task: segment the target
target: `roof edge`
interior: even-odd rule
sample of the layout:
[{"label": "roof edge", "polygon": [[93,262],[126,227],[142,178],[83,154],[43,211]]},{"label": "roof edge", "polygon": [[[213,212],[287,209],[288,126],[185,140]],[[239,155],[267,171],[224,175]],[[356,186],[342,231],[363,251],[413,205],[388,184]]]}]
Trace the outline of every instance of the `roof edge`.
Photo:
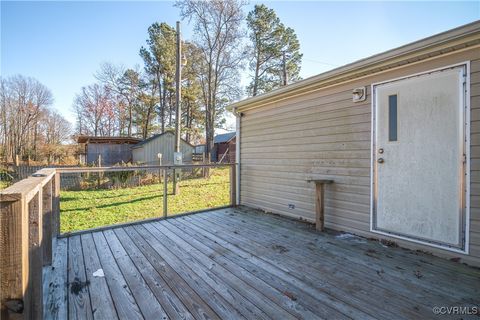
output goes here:
[{"label": "roof edge", "polygon": [[[141,141],[133,146],[132,145],[132,149],[134,149],[142,147],[147,143],[157,138],[166,134],[170,134],[175,135],[172,131],[165,131],[165,132],[157,134],[154,135]],[[191,143],[182,138],[180,138],[182,142],[186,143],[187,144],[192,147],[194,147],[195,146]]]},{"label": "roof edge", "polygon": [[257,108],[272,102],[287,98],[290,94],[300,94],[319,89],[331,85],[339,84],[363,76],[370,75],[399,66],[423,60],[461,49],[472,47],[480,44],[480,19],[473,22],[435,35],[380,53],[302,80],[286,86],[258,96],[248,98],[234,103],[229,106],[237,112],[240,112]]}]

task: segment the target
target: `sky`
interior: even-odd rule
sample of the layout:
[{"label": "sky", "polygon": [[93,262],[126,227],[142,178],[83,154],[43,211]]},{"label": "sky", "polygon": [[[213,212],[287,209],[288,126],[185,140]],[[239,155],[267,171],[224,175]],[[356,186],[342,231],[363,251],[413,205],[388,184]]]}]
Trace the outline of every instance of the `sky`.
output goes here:
[{"label": "sky", "polygon": [[[73,123],[72,105],[75,95],[82,87],[95,82],[94,74],[103,62],[111,62],[129,67],[142,66],[142,61],[138,54],[140,47],[145,44],[148,26],[155,22],[166,22],[173,26],[180,18],[178,9],[173,6],[174,2],[162,1],[141,2],[137,1],[61,1],[47,2],[9,1],[1,0],[0,76],[6,77],[18,74],[35,78],[52,90],[55,101],[53,106]],[[267,1],[263,3],[274,10],[285,25],[294,29],[299,39],[303,56],[301,76],[306,78],[334,68],[480,19],[480,0],[467,2],[418,2],[410,1],[402,2],[374,1],[370,2],[283,1]],[[192,29],[187,21],[182,21],[182,35],[184,39],[192,39]],[[252,0],[245,8],[245,12],[250,11],[257,2]],[[248,71],[243,73],[243,84],[248,84]]]}]

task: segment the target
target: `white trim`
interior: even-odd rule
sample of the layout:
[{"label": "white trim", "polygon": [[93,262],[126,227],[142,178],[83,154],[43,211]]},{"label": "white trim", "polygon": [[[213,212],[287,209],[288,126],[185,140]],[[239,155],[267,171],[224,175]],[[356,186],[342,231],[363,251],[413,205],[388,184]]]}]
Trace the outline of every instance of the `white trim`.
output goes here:
[{"label": "white trim", "polygon": [[241,114],[236,113],[236,151],[235,155],[236,159],[235,158],[236,166],[236,205],[240,205],[240,181],[241,177],[240,170],[241,170],[240,163],[240,144],[241,138],[240,134],[241,118]]},{"label": "white trim", "polygon": [[[371,110],[372,114],[371,119],[371,154],[370,212],[370,232],[404,240],[449,251],[465,254],[469,254],[470,213],[470,121],[470,61],[463,62],[409,75],[371,84]],[[375,112],[376,104],[376,99],[375,88],[381,85],[401,80],[416,77],[457,67],[464,67],[465,73],[465,93],[463,87],[463,81],[461,91],[463,92],[461,105],[463,109],[464,124],[464,137],[463,152],[466,158],[464,166],[464,172],[465,176],[464,183],[464,198],[465,214],[463,215],[464,223],[463,229],[464,233],[464,239],[463,248],[452,247],[395,234],[374,229],[374,213],[376,189],[376,172],[375,168],[376,164],[375,159],[376,140],[375,136],[376,132],[375,128],[376,124]]]},{"label": "white trim", "polygon": [[470,207],[471,185],[471,117],[471,107],[470,103],[471,97],[471,92],[470,88],[471,84],[470,78],[471,74],[471,70],[470,61],[464,62],[466,75],[465,82],[464,109],[465,107],[465,153],[466,157],[465,170],[465,204],[466,208],[465,217],[465,247],[464,253],[469,255],[470,235]]}]

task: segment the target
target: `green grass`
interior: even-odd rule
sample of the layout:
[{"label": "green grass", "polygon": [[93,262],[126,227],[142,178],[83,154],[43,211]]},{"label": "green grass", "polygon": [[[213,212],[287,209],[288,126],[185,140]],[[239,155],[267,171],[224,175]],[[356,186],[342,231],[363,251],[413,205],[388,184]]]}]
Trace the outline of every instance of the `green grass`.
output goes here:
[{"label": "green grass", "polygon": [[[154,184],[152,185],[117,189],[77,191],[62,191],[60,196],[61,224],[61,233],[88,229],[103,226],[141,220],[149,218],[159,217],[163,216],[163,184]],[[229,184],[229,173],[228,169],[214,169],[209,179],[200,178],[181,181],[180,186],[180,194],[172,195],[172,184],[168,183],[168,215],[228,205],[230,201]]]},{"label": "green grass", "polygon": [[7,181],[1,181],[0,179],[0,190],[4,189],[11,185],[11,183]]}]

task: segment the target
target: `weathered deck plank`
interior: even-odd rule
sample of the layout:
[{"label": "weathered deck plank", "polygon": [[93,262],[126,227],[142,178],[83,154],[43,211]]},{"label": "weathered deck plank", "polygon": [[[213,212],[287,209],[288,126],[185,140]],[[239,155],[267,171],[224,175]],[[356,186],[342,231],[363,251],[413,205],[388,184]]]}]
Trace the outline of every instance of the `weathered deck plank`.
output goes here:
[{"label": "weathered deck plank", "polygon": [[111,295],[116,307],[119,318],[124,319],[143,319],[143,317],[135,299],[122,274],[112,254],[104,236],[102,232],[96,232],[92,234],[97,250],[107,283],[110,289]]},{"label": "weathered deck plank", "polygon": [[86,278],[89,284],[88,290],[90,295],[93,314],[95,318],[102,319],[118,319],[117,313],[112,300],[106,281],[104,277],[97,277],[93,276],[93,273],[102,268],[97,253],[93,239],[92,234],[83,234],[81,237],[82,248],[83,248]]},{"label": "weathered deck plank", "polygon": [[177,273],[147,241],[132,227],[127,227],[124,231],[129,235],[136,245],[151,264],[170,286],[177,296],[185,305],[196,318],[205,319],[220,319],[217,315],[211,308],[184,279],[177,274]]},{"label": "weathered deck plank", "polygon": [[93,316],[88,289],[87,290],[88,285],[85,272],[85,266],[82,249],[80,236],[75,236],[68,239],[68,315],[69,319],[93,319]]},{"label": "weathered deck plank", "polygon": [[67,291],[67,287],[68,241],[67,239],[56,239],[54,242],[54,248],[52,260],[52,266],[43,267],[48,275],[45,277],[44,282],[44,319],[49,320],[57,320],[66,319],[68,314]]},{"label": "weathered deck plank", "polygon": [[[245,236],[251,235],[254,232],[262,232],[272,237],[263,244],[270,245],[278,244],[287,246],[284,255],[291,256],[290,250],[305,247],[300,260],[308,260],[310,266],[319,272],[324,268],[328,267],[331,273],[339,273],[343,274],[363,282],[377,286],[381,289],[391,290],[395,287],[395,293],[407,298],[424,304],[430,306],[435,302],[445,302],[450,301],[448,296],[444,295],[438,295],[433,292],[416,287],[412,284],[397,277],[392,277],[392,273],[381,273],[383,267],[380,262],[375,268],[368,268],[350,259],[361,254],[360,259],[367,259],[367,256],[363,257],[363,251],[345,253],[335,247],[335,251],[323,246],[314,247],[315,239],[313,238],[303,242],[297,241],[295,233],[291,232],[287,235],[282,235],[277,238],[278,230],[270,228],[265,230],[257,222],[255,229],[251,229],[248,223],[242,227],[241,233]],[[319,258],[323,264],[320,268],[317,268]],[[298,260],[298,255],[294,253],[294,258]],[[225,225],[230,224],[226,220]],[[379,292],[376,287],[374,291]],[[315,238],[319,235],[315,233]],[[355,264],[354,268],[350,267]]]},{"label": "weathered deck plank", "polygon": [[[355,276],[346,271],[351,265],[340,265],[329,259],[320,251],[313,253],[308,249],[300,251],[298,246],[291,246],[284,237],[266,229],[249,230],[240,224],[232,224],[229,218],[216,220],[211,216],[202,218],[211,230],[218,235],[243,248],[250,248],[252,252],[261,252],[263,257],[294,271],[299,276],[303,276],[308,282],[313,283],[326,290],[338,300],[343,300],[358,309],[386,319],[391,311],[410,319],[420,312],[429,313],[432,309],[421,305],[416,302],[408,300],[395,292],[365,281],[369,274]],[[338,278],[342,278],[344,285],[340,287],[331,285],[335,283]],[[376,281],[381,282],[379,274],[375,271]],[[375,296],[370,295],[369,292],[376,292]],[[304,261],[310,261],[306,265]],[[234,233],[241,233],[241,236]],[[250,239],[245,242],[245,238]],[[239,227],[243,227],[240,231]]]},{"label": "weathered deck plank", "polygon": [[[284,271],[279,269],[274,265],[264,261],[249,253],[211,234],[206,232],[192,223],[184,222],[184,231],[195,235],[204,243],[208,243],[213,247],[219,248],[218,252],[222,252],[222,255],[242,266],[251,272],[260,276],[265,281],[274,286],[279,290],[296,301],[304,302],[314,310],[319,317],[326,319],[343,319],[348,317],[329,305],[331,298],[322,292],[311,290],[309,286],[301,281],[289,275]],[[177,218],[173,223],[181,226],[182,222]]]},{"label": "weathered deck plank", "polygon": [[161,243],[150,231],[152,227],[148,225],[143,225],[134,227],[152,246],[165,260],[210,306],[223,319],[232,319],[245,318],[238,310],[235,306],[235,303],[232,305],[221,295],[212,288],[210,284],[213,284],[213,280],[198,275],[193,269],[196,269],[196,265],[190,265],[181,259],[177,257],[168,249],[166,245]]},{"label": "weathered deck plank", "polygon": [[201,236],[199,232],[196,232],[192,229],[183,225],[176,219],[172,219],[167,227],[176,228],[181,232],[177,233],[192,245],[208,256],[209,258],[225,267],[231,272],[239,276],[251,285],[254,286],[270,299],[275,302],[298,318],[312,319],[321,318],[313,312],[317,311],[313,302],[310,309],[307,308],[308,304],[304,305],[301,301],[297,301],[294,294],[290,291],[292,287],[280,282],[273,274],[268,274],[246,259],[233,255],[226,255],[228,250],[217,243],[205,237]]},{"label": "weathered deck plank", "polygon": [[[44,268],[45,319],[116,319],[236,319],[243,318],[254,319],[288,318],[309,319],[384,319],[441,318],[432,312],[433,306],[480,306],[480,271],[454,262],[399,248],[392,248],[361,238],[341,237],[331,232],[318,233],[308,224],[262,213],[246,208],[228,208],[187,216],[82,234],[56,240],[52,267]],[[106,277],[93,277],[93,272],[102,268]]]},{"label": "weathered deck plank", "polygon": [[203,238],[197,238],[198,233],[190,233],[189,228],[178,224],[172,219],[169,223],[164,225],[186,241],[211,259],[224,267],[234,274],[240,277],[246,282],[260,291],[267,297],[280,306],[294,315],[299,318],[316,319],[320,317],[311,310],[308,309],[303,305],[293,299],[293,296],[289,299],[287,288],[277,289],[264,280],[275,280],[276,278],[272,279],[271,274],[268,278],[264,278],[260,275],[255,275],[258,271],[256,266],[252,264],[245,268],[245,264],[240,261],[244,259],[236,260],[230,260],[224,256],[226,249],[213,242],[209,242],[209,239]]},{"label": "weathered deck plank", "polygon": [[236,291],[243,297],[252,303],[256,307],[262,310],[267,316],[272,318],[295,319],[294,315],[288,312],[280,306],[275,303],[269,298],[263,295],[257,288],[260,283],[253,285],[251,285],[237,274],[231,272],[222,265],[218,264],[206,255],[191,245],[169,229],[163,224],[156,224],[151,224],[177,245],[181,255],[187,254],[193,257],[201,264],[205,267],[204,270],[209,270],[228,285]]},{"label": "weathered deck plank", "polygon": [[[436,263],[444,263],[449,261],[418,252],[396,248],[391,248],[383,246],[377,242],[369,241],[359,238],[350,238],[351,240],[339,240],[334,236],[324,233],[312,232],[305,223],[296,223],[300,229],[292,227],[292,222],[275,216],[271,217],[264,214],[255,214],[242,212],[236,218],[249,222],[244,225],[248,228],[255,222],[255,228],[270,231],[275,230],[281,234],[287,232],[293,236],[287,243],[307,248],[311,246],[331,253],[336,257],[340,257],[373,270],[384,269],[385,273],[397,277],[398,282],[407,282],[419,288],[423,288],[430,296],[432,292],[442,295],[445,302],[467,302],[472,297],[480,297],[480,272],[478,277],[460,275],[454,270],[469,270],[474,273],[479,270],[456,263],[448,263],[453,270],[446,272],[435,269]],[[464,290],[451,290],[451,282],[466,284]],[[235,219],[235,214],[232,216],[230,211],[229,216]]]},{"label": "weathered deck plank", "polygon": [[192,315],[160,275],[139,250],[128,236],[124,229],[119,228],[114,230],[115,233],[133,262],[135,264],[151,290],[165,310],[170,318],[184,319],[192,320],[195,318]]}]

